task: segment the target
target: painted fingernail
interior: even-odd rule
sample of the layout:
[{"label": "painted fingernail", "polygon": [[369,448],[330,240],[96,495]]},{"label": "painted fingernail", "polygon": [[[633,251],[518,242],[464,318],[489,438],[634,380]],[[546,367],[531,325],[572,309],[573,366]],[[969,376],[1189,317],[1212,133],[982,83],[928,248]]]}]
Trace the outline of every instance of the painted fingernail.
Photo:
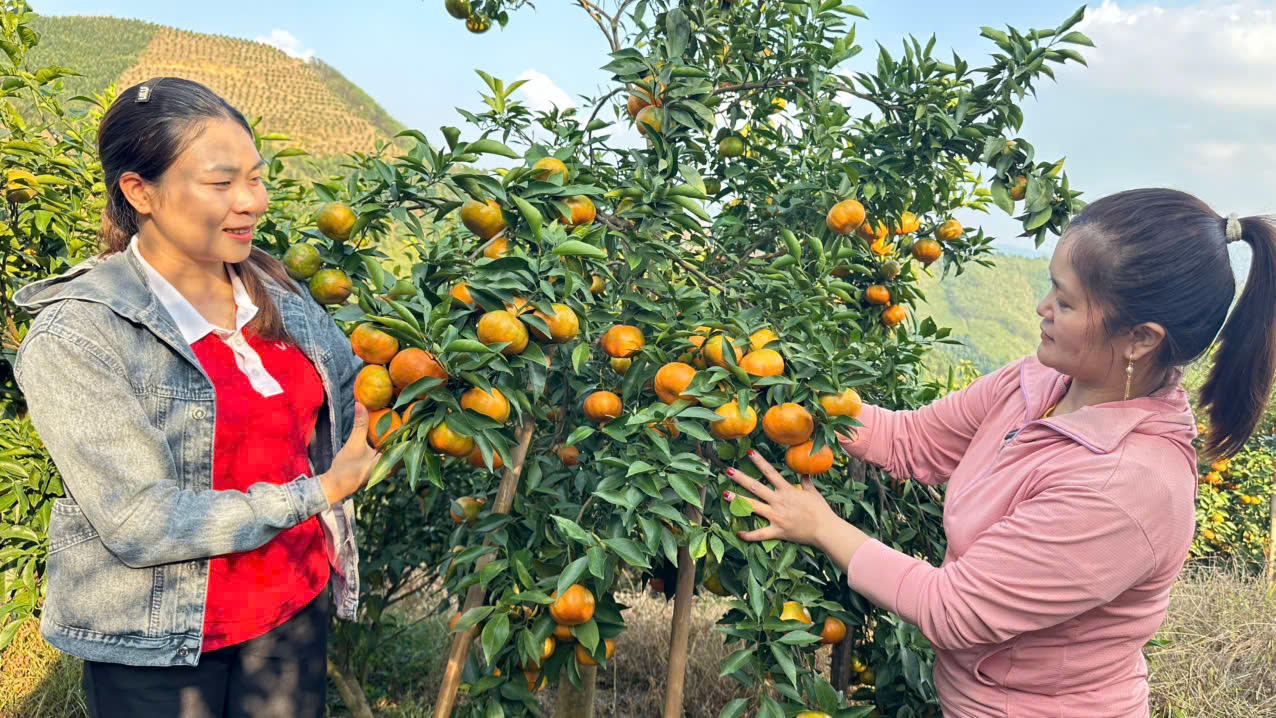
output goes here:
[{"label": "painted fingernail", "polygon": [[723,494],[724,499],[728,500],[732,500],[732,493],[729,491],[724,491]]},{"label": "painted fingernail", "polygon": [[743,537],[743,532],[736,532],[736,537],[742,539]]},{"label": "painted fingernail", "polygon": [[758,455],[756,451],[754,450],[749,450],[748,455],[752,458],[756,458]]},{"label": "painted fingernail", "polygon": [[735,472],[734,468],[728,468],[727,467],[726,472],[729,476],[734,476]]}]

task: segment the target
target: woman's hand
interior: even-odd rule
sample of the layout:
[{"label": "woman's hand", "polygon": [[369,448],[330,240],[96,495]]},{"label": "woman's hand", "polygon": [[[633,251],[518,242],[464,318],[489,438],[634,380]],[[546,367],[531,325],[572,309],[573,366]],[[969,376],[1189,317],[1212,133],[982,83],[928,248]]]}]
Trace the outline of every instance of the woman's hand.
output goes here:
[{"label": "woman's hand", "polygon": [[353,426],[348,440],[336,455],[329,470],[320,476],[320,482],[331,507],[364,486],[381,454],[368,444],[368,434],[370,414],[367,408],[361,403],[356,402]]}]

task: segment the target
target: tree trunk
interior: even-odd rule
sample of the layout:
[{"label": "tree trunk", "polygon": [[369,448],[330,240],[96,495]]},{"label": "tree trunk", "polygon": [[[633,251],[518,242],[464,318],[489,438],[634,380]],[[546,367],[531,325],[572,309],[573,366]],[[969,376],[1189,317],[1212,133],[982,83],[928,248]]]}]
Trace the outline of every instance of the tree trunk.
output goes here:
[{"label": "tree trunk", "polygon": [[[476,626],[472,626],[454,637],[434,712],[434,718],[450,718],[471,642],[476,635]],[[531,439],[534,426],[533,420],[529,416],[517,431],[518,443],[511,456],[512,464],[505,470],[492,510],[495,514],[507,514],[512,504]],[[461,613],[479,606],[484,599],[485,591],[481,584],[475,583],[468,591]],[[494,554],[489,553],[479,558],[473,571],[477,573],[493,559]]]},{"label": "tree trunk", "polygon": [[847,638],[833,646],[831,655],[830,682],[835,690],[846,691],[853,673],[852,664],[853,653],[851,640]]},{"label": "tree trunk", "polygon": [[570,681],[567,674],[567,670],[563,670],[559,680],[555,718],[594,718],[596,689],[597,666],[578,666],[581,682],[581,688],[577,689]]},{"label": "tree trunk", "polygon": [[330,657],[327,662],[327,675],[335,683],[344,703],[354,718],[373,718],[373,714],[367,702],[365,692],[360,684],[352,677],[347,676],[337,666]]},{"label": "tree trunk", "polygon": [[[674,611],[671,626],[670,650],[667,671],[667,682],[664,718],[682,718],[691,612],[695,582],[695,564],[687,547],[683,546],[678,548],[678,569]],[[701,511],[690,505],[685,512],[693,525],[701,520]],[[700,501],[703,506],[706,490],[703,486],[699,492]]]}]

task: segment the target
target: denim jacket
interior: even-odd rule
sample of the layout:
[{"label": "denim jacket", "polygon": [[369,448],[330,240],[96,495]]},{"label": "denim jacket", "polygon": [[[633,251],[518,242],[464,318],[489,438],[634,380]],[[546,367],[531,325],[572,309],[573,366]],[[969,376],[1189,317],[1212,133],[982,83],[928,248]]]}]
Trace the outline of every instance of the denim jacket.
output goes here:
[{"label": "denim jacket", "polygon": [[352,621],[359,603],[358,562],[351,498],[330,506],[318,480],[353,428],[354,381],[362,362],[327,312],[298,284],[301,296],[267,278],[263,279],[288,331],[320,375],[326,398],[308,447],[313,474],[282,484],[258,482],[245,491],[213,491],[215,400],[214,386],[175,323],[147,285],[142,267],[130,251],[85,260],[61,275],[28,284],[14,294],[14,303],[35,316],[16,357],[15,378],[27,401],[29,415],[61,474],[68,497],[55,501],[49,523],[48,589],[41,622],[42,636],[57,649],[85,659],[139,666],[197,666],[201,650],[210,557],[258,548],[282,531],[318,514],[333,575],[337,616]]}]

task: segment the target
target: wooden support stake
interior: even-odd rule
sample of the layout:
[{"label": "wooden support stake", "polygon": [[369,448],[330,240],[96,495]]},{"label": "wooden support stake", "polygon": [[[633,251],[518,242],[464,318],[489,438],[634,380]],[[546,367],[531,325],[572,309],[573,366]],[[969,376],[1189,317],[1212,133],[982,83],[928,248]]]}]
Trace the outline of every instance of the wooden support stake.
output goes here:
[{"label": "wooden support stake", "polygon": [[[450,718],[460,684],[462,672],[467,659],[470,644],[477,632],[474,625],[454,637],[434,712],[434,718]],[[496,514],[508,514],[517,489],[521,473],[530,444],[535,421],[527,417],[516,432],[518,443],[511,456],[512,463],[504,472],[492,510]],[[477,583],[469,588],[461,614],[482,604],[485,592],[481,584]],[[494,557],[490,552],[479,558],[473,571],[478,574]],[[489,544],[485,538],[484,545]]]},{"label": "wooden support stake", "polygon": [[1268,546],[1266,561],[1266,581],[1269,587],[1276,581],[1276,493],[1272,494],[1270,502],[1270,524]]},{"label": "wooden support stake", "polygon": [[559,681],[557,697],[557,707],[554,715],[558,718],[594,718],[596,689],[597,666],[578,666],[581,683],[579,690],[571,683],[566,668],[561,672]]},{"label": "wooden support stake", "polygon": [[[681,546],[678,551],[678,570],[674,612],[671,625],[670,651],[667,672],[666,700],[663,718],[682,718],[691,613],[695,583],[695,564],[687,546]],[[693,525],[701,520],[701,511],[690,505],[685,512]],[[700,504],[704,503],[706,489],[702,486],[699,492]]]}]

